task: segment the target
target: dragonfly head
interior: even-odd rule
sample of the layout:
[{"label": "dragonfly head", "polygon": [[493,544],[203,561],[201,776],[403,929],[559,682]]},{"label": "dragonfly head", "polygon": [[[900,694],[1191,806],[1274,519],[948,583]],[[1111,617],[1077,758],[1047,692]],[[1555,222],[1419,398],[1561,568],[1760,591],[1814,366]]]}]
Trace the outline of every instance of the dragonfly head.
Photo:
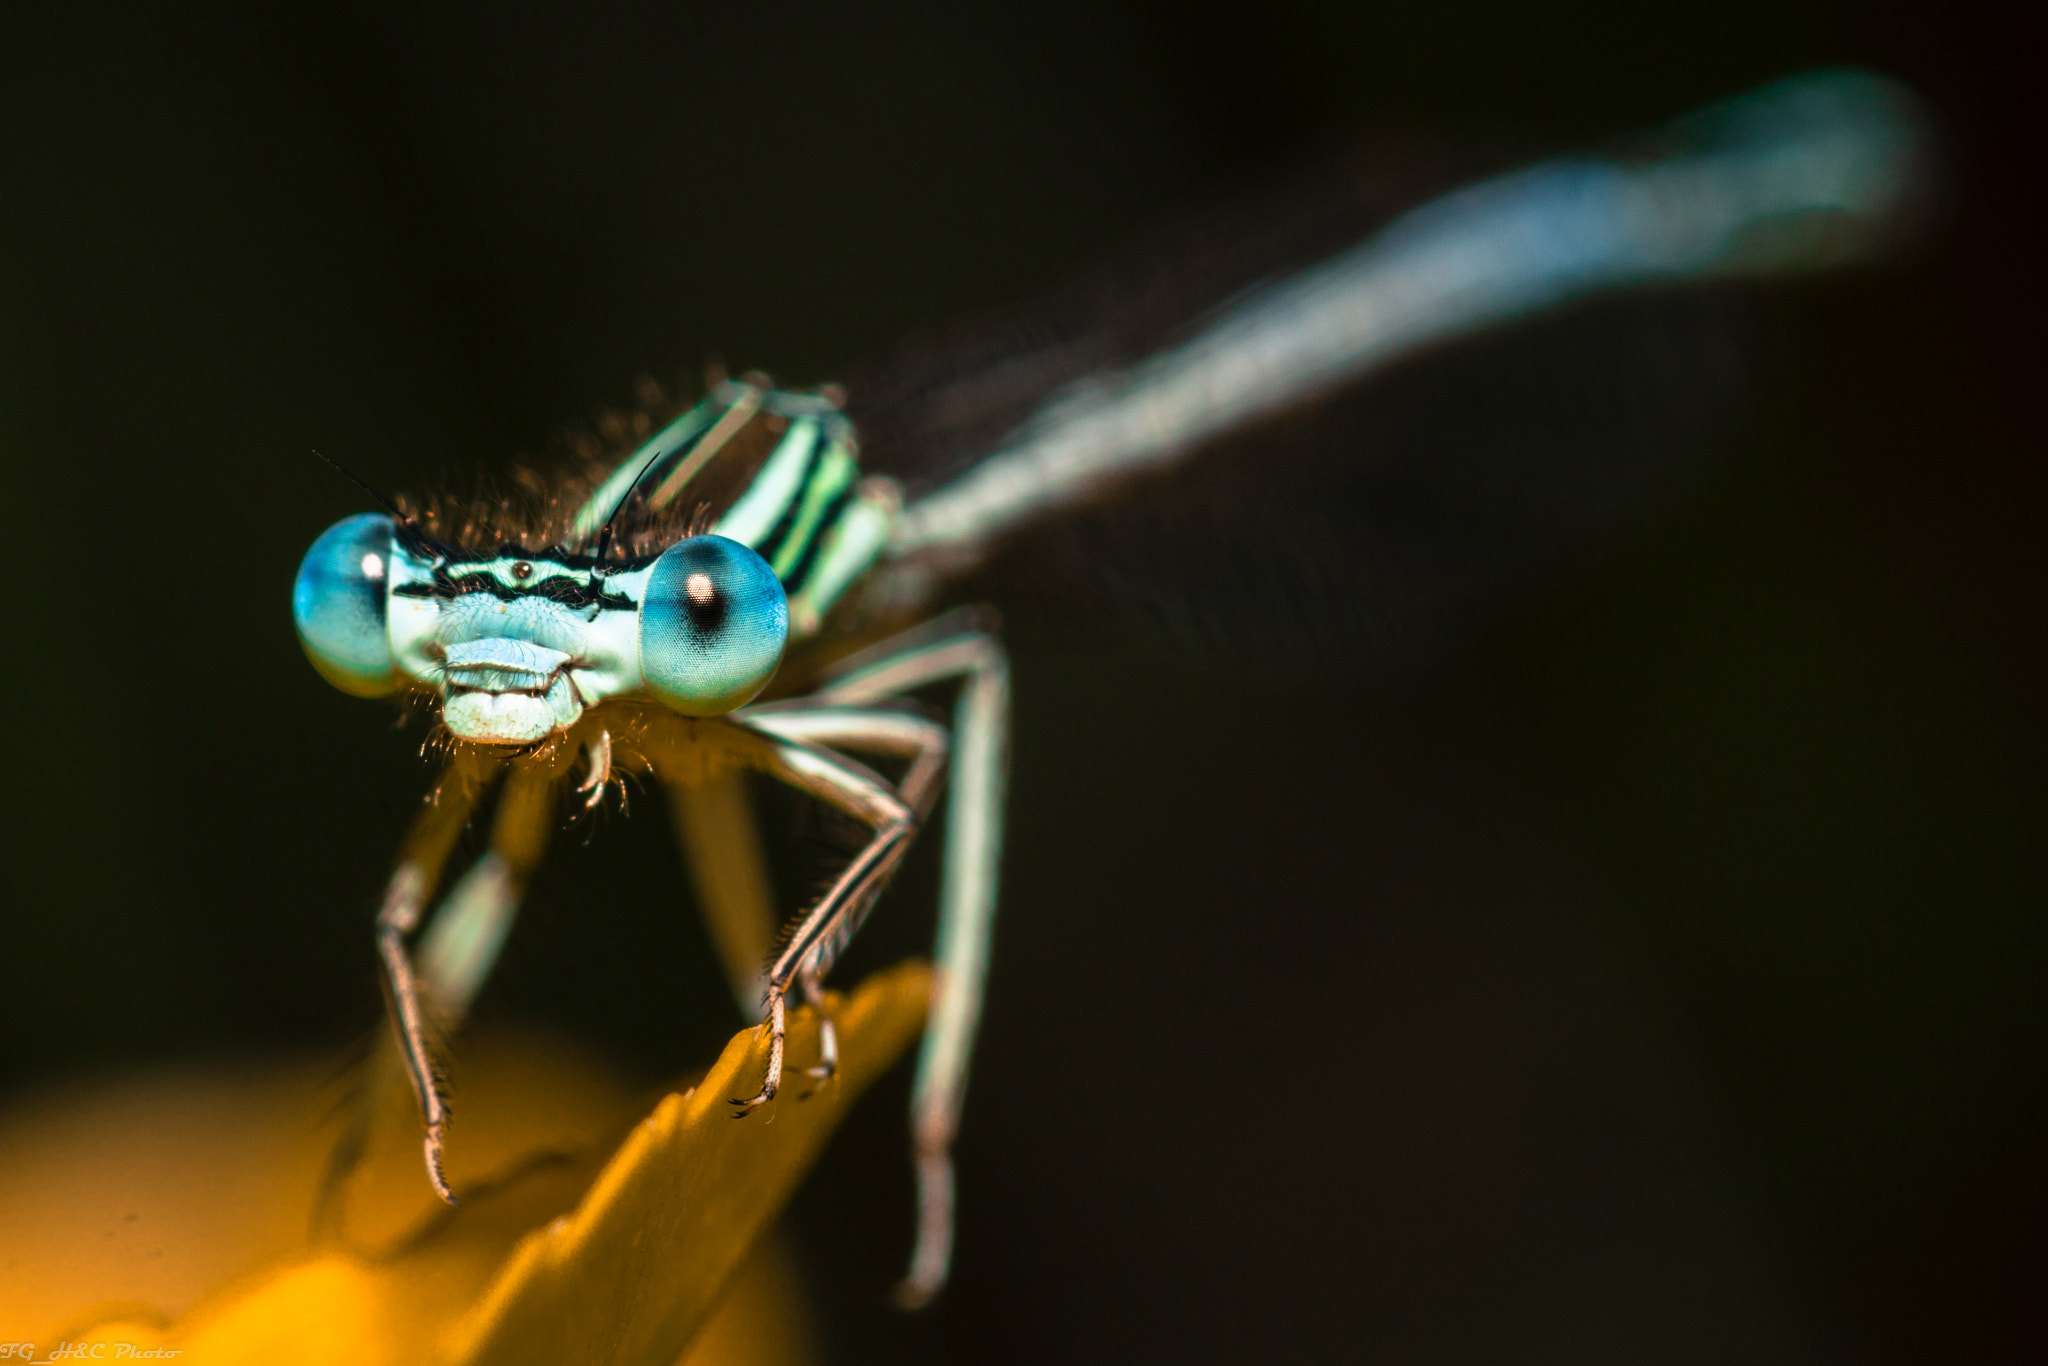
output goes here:
[{"label": "dragonfly head", "polygon": [[719,536],[689,536],[658,554],[623,560],[506,545],[490,554],[435,542],[387,515],[363,514],[343,520],[318,538],[303,560],[293,589],[294,620],[308,657],[328,682],[356,696],[382,696],[413,688],[438,694],[443,722],[458,738],[485,743],[528,745],[574,724],[588,707],[613,697],[649,694],[687,716],[717,716],[747,703],[764,687],[779,665],[789,626],[783,587],[769,566],[749,547]]}]

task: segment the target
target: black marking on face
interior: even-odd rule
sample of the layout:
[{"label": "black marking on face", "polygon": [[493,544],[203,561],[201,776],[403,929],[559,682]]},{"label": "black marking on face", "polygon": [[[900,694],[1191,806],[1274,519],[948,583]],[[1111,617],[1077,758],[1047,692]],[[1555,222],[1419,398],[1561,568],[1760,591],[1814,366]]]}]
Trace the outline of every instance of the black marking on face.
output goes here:
[{"label": "black marking on face", "polygon": [[[601,610],[637,611],[637,604],[623,593],[609,592],[594,576],[588,583],[561,576],[549,576],[527,587],[508,587],[491,574],[478,572],[456,577],[449,575],[445,567],[436,565],[432,584],[412,582],[399,585],[392,590],[394,596],[446,600],[477,593],[489,594],[505,602],[530,597],[544,598],[576,611],[596,606]],[[522,562],[529,576],[534,572],[534,565]],[[513,571],[516,578],[521,565],[515,565]]]}]

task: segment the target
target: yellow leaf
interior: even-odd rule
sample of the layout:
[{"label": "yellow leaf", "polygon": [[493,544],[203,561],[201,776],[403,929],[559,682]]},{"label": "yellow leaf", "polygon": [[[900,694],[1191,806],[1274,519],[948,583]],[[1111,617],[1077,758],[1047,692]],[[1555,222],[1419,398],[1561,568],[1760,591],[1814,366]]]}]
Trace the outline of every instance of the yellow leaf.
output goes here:
[{"label": "yellow leaf", "polygon": [[[876,975],[833,1008],[842,1041],[839,1077],[816,1087],[799,1070],[816,1049],[816,1018],[808,1010],[791,1013],[791,1072],[775,1105],[737,1122],[726,1099],[755,1091],[765,1066],[766,1038],[743,1030],[694,1089],[666,1094],[648,1114],[585,1058],[531,1044],[462,1061],[462,1125],[452,1141],[463,1207],[444,1211],[424,1195],[416,1131],[381,1155],[351,1190],[345,1242],[308,1249],[303,1234],[327,1138],[302,1119],[317,1091],[301,1073],[233,1084],[152,1082],[111,1094],[74,1094],[0,1122],[0,1342],[107,1344],[102,1357],[141,1360],[174,1351],[180,1363],[464,1363],[647,1363],[693,1362],[802,1362],[810,1357],[788,1260],[764,1236],[849,1105],[917,1037],[930,988],[929,968],[910,963]],[[595,1137],[632,1113],[646,1113],[616,1146]]]}]

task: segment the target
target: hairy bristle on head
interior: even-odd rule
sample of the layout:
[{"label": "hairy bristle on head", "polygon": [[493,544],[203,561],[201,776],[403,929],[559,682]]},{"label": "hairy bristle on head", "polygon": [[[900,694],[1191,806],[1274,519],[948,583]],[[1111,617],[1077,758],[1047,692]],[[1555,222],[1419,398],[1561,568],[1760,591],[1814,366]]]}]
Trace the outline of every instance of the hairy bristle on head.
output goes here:
[{"label": "hairy bristle on head", "polygon": [[[557,547],[589,553],[595,546],[570,544],[574,518],[605,478],[653,433],[682,412],[661,385],[645,377],[635,386],[639,407],[598,414],[590,429],[567,429],[553,438],[545,461],[517,466],[505,474],[480,476],[467,491],[451,485],[419,497],[400,495],[395,500],[402,514],[412,519],[418,530],[432,539],[488,554],[509,543],[534,552]],[[707,517],[701,505],[671,507],[649,516],[629,507],[614,525],[609,554],[623,559],[654,554],[695,531]]]}]

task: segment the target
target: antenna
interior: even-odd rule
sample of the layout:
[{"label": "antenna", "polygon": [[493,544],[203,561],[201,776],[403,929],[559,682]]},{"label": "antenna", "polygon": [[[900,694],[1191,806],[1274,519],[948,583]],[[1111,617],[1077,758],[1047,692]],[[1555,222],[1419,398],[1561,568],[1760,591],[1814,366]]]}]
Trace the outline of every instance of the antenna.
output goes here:
[{"label": "antenna", "polygon": [[413,519],[399,508],[395,502],[339,463],[315,448],[313,454],[369,494],[374,500],[402,523],[410,525]]},{"label": "antenna", "polygon": [[612,525],[647,475],[654,467],[662,462],[658,456],[648,460],[622,495],[601,529],[597,538],[594,557],[601,563],[605,558],[612,538]]}]

